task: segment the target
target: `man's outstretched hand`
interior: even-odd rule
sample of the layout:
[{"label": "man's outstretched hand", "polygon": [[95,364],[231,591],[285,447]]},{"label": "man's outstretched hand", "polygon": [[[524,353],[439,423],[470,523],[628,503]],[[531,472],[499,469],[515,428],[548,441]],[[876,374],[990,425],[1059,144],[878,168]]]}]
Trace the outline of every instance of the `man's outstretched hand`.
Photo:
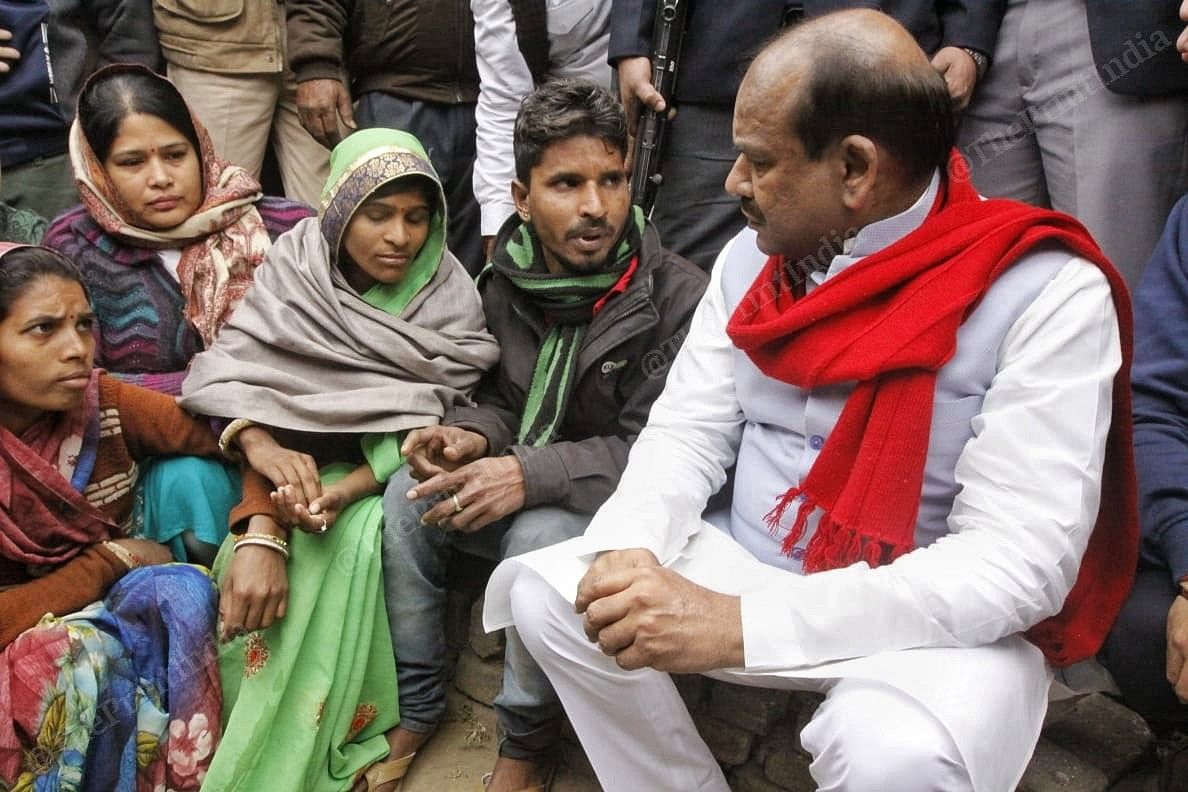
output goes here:
[{"label": "man's outstretched hand", "polygon": [[438,495],[441,499],[421,517],[423,523],[439,525],[443,530],[472,533],[522,509],[525,503],[525,486],[523,469],[517,457],[507,456],[479,458],[451,472],[441,472],[418,484],[405,495],[410,501]]}]

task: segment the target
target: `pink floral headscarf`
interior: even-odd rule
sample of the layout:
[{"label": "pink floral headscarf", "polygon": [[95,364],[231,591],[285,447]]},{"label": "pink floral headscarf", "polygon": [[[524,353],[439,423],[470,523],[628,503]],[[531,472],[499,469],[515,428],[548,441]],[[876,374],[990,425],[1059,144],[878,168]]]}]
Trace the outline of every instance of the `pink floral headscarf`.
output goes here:
[{"label": "pink floral headscarf", "polygon": [[[260,184],[244,169],[217,158],[209,134],[191,110],[190,115],[200,143],[199,157],[202,170],[203,201],[191,216],[176,227],[162,231],[133,226],[127,219],[131,214],[84,135],[77,116],[70,129],[69,148],[76,184],[89,214],[105,231],[138,247],[182,249],[177,278],[186,301],[185,318],[194,325],[208,348],[218,328],[225,322],[252,282],[252,277],[270,245],[269,236],[255,204],[262,196]],[[93,83],[126,71],[149,75],[177,91],[171,82],[140,65],[115,64],[96,71],[88,80],[83,92]]]}]

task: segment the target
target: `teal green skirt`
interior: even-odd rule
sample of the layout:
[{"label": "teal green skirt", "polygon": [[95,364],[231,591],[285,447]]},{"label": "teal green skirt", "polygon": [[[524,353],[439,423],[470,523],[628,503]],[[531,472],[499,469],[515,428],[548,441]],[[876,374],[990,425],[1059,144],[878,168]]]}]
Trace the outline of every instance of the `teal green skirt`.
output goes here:
[{"label": "teal green skirt", "polygon": [[241,477],[238,470],[213,459],[190,456],[157,457],[140,464],[132,524],[134,536],[155,541],[168,546],[177,561],[190,561],[182,535],[188,532],[193,539],[217,548],[228,535],[228,522],[230,511],[241,499]]}]

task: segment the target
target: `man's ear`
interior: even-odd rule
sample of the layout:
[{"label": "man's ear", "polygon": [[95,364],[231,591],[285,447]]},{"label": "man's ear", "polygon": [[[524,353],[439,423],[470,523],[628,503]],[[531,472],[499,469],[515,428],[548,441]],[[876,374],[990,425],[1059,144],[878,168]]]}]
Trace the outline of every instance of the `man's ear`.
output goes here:
[{"label": "man's ear", "polygon": [[841,140],[837,146],[843,173],[842,182],[842,199],[847,208],[853,211],[860,211],[868,208],[874,198],[875,188],[880,176],[879,148],[871,138],[860,135],[849,135]]},{"label": "man's ear", "polygon": [[521,219],[526,222],[530,220],[530,215],[527,202],[529,191],[527,186],[517,179],[513,179],[511,186],[511,192],[517,213]]}]

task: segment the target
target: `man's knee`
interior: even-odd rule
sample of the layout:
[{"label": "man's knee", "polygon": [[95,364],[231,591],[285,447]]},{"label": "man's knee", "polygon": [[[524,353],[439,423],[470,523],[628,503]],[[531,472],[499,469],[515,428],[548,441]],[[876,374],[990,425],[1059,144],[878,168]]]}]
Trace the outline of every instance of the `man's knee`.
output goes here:
[{"label": "man's knee", "polygon": [[810,770],[821,790],[845,790],[849,792],[890,789],[935,790],[939,792],[959,792],[973,788],[956,746],[945,727],[916,700],[886,684],[853,679],[839,681],[801,734],[802,745],[814,756]]},{"label": "man's knee", "polygon": [[399,542],[423,528],[421,517],[434,505],[425,499],[413,501],[407,498],[406,493],[417,484],[406,466],[397,470],[391,477],[386,485],[383,497],[384,534],[384,543]]},{"label": "man's knee", "polygon": [[542,576],[525,568],[517,576],[509,591],[509,599],[516,630],[523,644],[541,667],[547,667],[549,658],[558,655],[560,647],[565,644],[574,645],[574,635],[580,633],[579,617],[574,613],[573,608]]},{"label": "man's knee", "polygon": [[405,494],[416,482],[408,475],[406,467],[395,472],[385,489],[383,506],[384,524],[382,539],[382,556],[387,586],[413,585],[415,580],[425,575],[435,579],[443,574],[449,550],[445,535],[437,526],[422,524],[421,517],[433,504],[407,500]]},{"label": "man's knee", "polygon": [[589,522],[590,515],[578,514],[558,507],[544,506],[524,510],[515,515],[504,538],[502,552],[504,557],[510,557],[557,544],[582,534]]}]

